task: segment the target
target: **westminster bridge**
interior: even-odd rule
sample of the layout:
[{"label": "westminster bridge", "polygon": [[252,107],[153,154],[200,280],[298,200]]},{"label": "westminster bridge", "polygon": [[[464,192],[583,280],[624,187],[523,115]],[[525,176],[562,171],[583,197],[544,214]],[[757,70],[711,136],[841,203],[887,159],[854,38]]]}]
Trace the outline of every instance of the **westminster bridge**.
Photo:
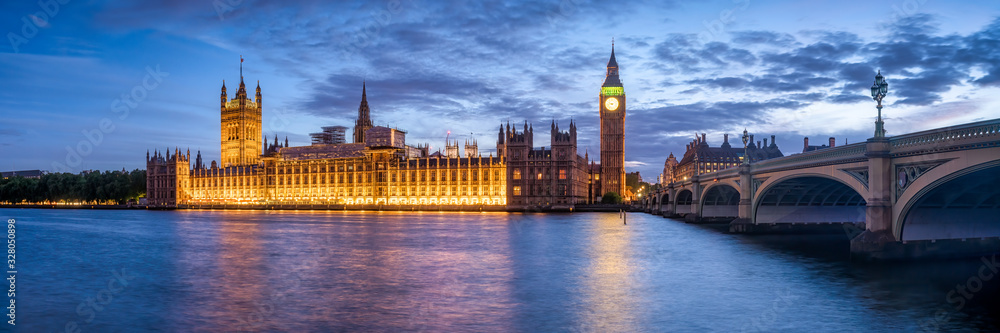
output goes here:
[{"label": "westminster bridge", "polygon": [[646,212],[667,217],[682,217],[689,222],[727,222],[731,233],[777,233],[839,228],[851,232],[851,256],[867,259],[884,259],[1000,252],[1000,119],[989,120],[890,137],[873,138],[868,141],[745,164],[739,167],[698,175],[682,181],[656,187],[646,194],[641,202]]}]

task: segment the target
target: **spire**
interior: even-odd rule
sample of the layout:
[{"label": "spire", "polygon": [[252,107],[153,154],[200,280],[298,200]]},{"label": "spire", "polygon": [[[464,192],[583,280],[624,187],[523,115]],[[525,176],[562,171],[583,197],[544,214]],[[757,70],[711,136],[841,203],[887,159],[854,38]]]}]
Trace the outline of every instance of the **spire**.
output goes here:
[{"label": "spire", "polygon": [[285,139],[284,147],[288,147],[289,145],[287,135]]},{"label": "spire", "polygon": [[365,132],[372,127],[372,122],[370,116],[370,110],[366,96],[366,82],[363,80],[363,87],[362,98],[358,110],[358,115],[354,129],[354,143],[365,143]]},{"label": "spire", "polygon": [[612,39],[612,51],[610,59],[607,66],[609,68],[617,68],[618,66],[615,55],[614,46],[614,39]]},{"label": "spire", "polygon": [[244,80],[243,75],[243,69],[242,64],[244,60],[241,54],[240,65],[240,84],[238,90],[236,94],[236,99],[240,100],[241,106],[243,102],[244,104],[244,99],[246,99],[246,92]]},{"label": "spire", "polygon": [[[619,67],[616,59],[614,47],[614,41],[612,41],[612,51],[607,67],[606,78],[604,83],[601,87],[623,87],[619,77]],[[604,91],[602,88],[602,93]]]}]

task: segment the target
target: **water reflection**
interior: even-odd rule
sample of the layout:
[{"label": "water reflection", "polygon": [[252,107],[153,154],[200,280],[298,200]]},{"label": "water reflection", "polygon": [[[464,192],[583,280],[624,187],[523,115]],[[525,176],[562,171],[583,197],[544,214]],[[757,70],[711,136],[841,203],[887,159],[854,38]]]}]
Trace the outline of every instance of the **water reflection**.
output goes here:
[{"label": "water reflection", "polygon": [[589,315],[584,317],[578,328],[582,330],[608,332],[635,332],[641,329],[635,326],[636,300],[642,296],[635,293],[635,285],[641,282],[635,274],[637,266],[633,259],[634,248],[630,242],[632,233],[617,214],[602,214],[594,221],[597,225],[589,230],[587,240],[589,248],[587,256],[591,261],[584,275],[585,294],[584,304]]},{"label": "water reflection", "polygon": [[[187,310],[198,314],[204,320],[188,322],[209,331],[233,328],[264,331],[333,330],[474,330],[478,327],[491,327],[510,320],[513,304],[509,282],[512,278],[509,234],[504,231],[506,214],[478,213],[459,230],[452,227],[455,213],[419,213],[416,220],[412,214],[389,213],[363,214],[352,212],[296,212],[288,214],[203,212],[199,218],[181,223],[180,233],[202,235],[190,238],[179,247],[186,250],[177,257],[194,279],[182,278],[184,284],[193,288],[193,297],[200,300],[186,306]],[[200,260],[207,254],[214,255],[210,260]]]},{"label": "water reflection", "polygon": [[80,301],[100,291],[110,268],[130,267],[140,276],[85,328],[89,331],[159,331],[208,332],[241,330],[306,332],[351,331],[380,332],[637,331],[915,331],[923,329],[993,331],[1000,328],[997,300],[1000,272],[967,297],[961,307],[948,297],[970,281],[984,266],[980,260],[860,265],[847,260],[846,238],[757,236],[733,235],[714,229],[643,214],[632,214],[625,226],[616,214],[551,214],[205,211],[135,212],[40,210],[0,210],[23,220],[18,236],[24,240],[23,307],[18,308],[26,331],[57,331],[67,321],[80,319],[74,311]]}]

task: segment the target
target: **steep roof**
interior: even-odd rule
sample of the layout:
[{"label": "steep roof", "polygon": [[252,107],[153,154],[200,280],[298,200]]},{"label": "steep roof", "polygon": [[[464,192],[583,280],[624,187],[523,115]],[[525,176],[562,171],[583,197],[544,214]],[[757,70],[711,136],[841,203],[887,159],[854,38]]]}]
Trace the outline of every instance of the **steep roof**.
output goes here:
[{"label": "steep roof", "polygon": [[613,67],[617,68],[618,66],[615,55],[614,48],[614,44],[612,44],[612,51],[610,59],[607,66],[608,67],[610,68]]}]

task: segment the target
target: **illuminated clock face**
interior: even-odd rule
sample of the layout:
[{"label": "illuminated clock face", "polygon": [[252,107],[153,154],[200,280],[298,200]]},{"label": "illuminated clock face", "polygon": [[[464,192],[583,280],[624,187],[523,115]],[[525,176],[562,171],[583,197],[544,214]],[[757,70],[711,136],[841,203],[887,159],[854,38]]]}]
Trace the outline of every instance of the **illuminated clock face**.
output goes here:
[{"label": "illuminated clock face", "polygon": [[613,111],[617,110],[619,106],[619,102],[617,98],[613,97],[610,97],[605,100],[605,106],[607,110],[609,110]]}]

